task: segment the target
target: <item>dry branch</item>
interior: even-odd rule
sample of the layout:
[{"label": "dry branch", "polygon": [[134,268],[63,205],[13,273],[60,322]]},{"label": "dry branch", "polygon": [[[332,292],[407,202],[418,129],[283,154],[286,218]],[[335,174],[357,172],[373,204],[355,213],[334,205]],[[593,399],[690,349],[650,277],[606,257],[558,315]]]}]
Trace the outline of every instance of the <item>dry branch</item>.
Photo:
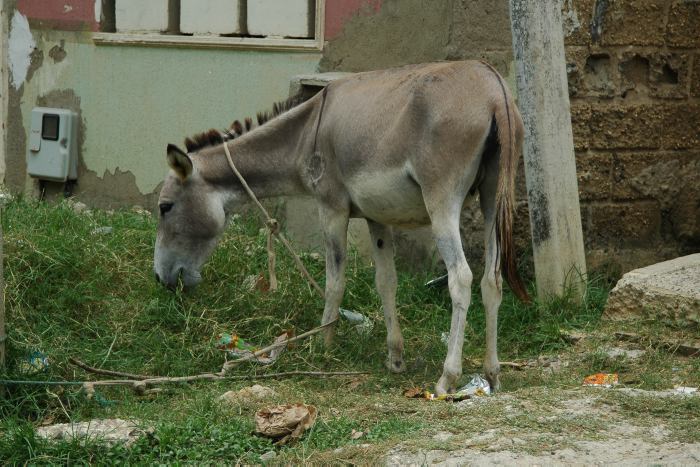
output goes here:
[{"label": "dry branch", "polygon": [[249,380],[279,378],[295,376],[328,377],[345,376],[355,376],[368,374],[368,372],[328,372],[306,371],[291,371],[289,372],[274,373],[259,375],[247,375],[225,376],[221,373],[208,373],[196,375],[180,377],[156,377],[140,380],[110,380],[88,381],[83,382],[83,388],[89,397],[94,393],[95,387],[102,386],[129,386],[136,392],[140,394],[145,394],[152,390],[147,388],[154,385],[178,383],[201,381],[226,381]]},{"label": "dry branch", "polygon": [[69,357],[69,362],[91,373],[92,373],[110,376],[123,377],[135,380],[143,380],[155,378],[154,376],[148,375],[141,375],[98,368],[90,366],[83,362],[73,357]]}]

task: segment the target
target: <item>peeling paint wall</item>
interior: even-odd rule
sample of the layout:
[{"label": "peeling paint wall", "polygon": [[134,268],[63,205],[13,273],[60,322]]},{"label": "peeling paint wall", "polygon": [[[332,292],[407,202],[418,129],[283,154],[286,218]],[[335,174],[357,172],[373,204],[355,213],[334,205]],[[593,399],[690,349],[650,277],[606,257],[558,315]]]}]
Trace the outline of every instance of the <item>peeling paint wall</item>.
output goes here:
[{"label": "peeling paint wall", "polygon": [[[53,18],[44,11],[27,22],[21,10],[35,11],[37,3],[19,0],[16,17],[20,18],[15,40],[17,55],[15,79],[9,105],[6,184],[15,191],[32,190],[34,182],[26,176],[26,144],[31,109],[36,106],[70,108],[81,117],[79,178],[75,196],[92,205],[113,207],[128,204],[153,205],[157,188],[166,172],[165,145],[170,142],[179,144],[188,135],[211,127],[224,128],[234,119],[253,115],[288,95],[290,76],[316,71],[321,53],[285,53],[281,52],[123,46],[96,46],[92,40],[93,22],[98,15],[94,0],[63,2],[74,8],[53,14],[73,14],[72,19],[61,19],[62,28],[68,23],[74,30],[56,30]],[[48,192],[60,192],[63,186],[56,184]]]},{"label": "peeling paint wall", "polygon": [[15,12],[12,16],[8,45],[8,63],[10,74],[10,81],[15,90],[19,88],[24,82],[27,77],[31,61],[31,57],[35,47],[35,43],[30,30],[27,18],[19,12]]}]

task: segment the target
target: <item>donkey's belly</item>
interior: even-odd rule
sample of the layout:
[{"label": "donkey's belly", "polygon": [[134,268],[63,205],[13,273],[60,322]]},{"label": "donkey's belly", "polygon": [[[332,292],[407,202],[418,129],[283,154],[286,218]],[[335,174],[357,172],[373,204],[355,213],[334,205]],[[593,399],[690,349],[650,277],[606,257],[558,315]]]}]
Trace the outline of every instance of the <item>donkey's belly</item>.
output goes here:
[{"label": "donkey's belly", "polygon": [[430,220],[423,199],[421,189],[408,175],[404,170],[395,169],[384,173],[368,173],[355,176],[347,185],[353,204],[353,214],[358,217],[365,217],[380,223],[405,227],[414,227],[429,224]]}]

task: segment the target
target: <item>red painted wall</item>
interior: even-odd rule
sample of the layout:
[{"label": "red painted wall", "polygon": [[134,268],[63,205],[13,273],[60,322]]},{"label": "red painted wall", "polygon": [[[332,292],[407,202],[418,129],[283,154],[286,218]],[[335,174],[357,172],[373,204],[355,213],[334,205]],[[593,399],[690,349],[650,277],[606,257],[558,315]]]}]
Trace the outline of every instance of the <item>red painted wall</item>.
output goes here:
[{"label": "red painted wall", "polygon": [[379,12],[382,4],[382,0],[326,0],[325,11],[325,40],[331,40],[341,34],[346,22],[350,20],[355,14],[365,14],[370,15]]},{"label": "red painted wall", "polygon": [[[95,19],[95,0],[17,0],[17,10],[26,16],[32,23],[41,27],[68,30],[90,30],[95,31],[99,30],[99,24]],[[380,10],[383,0],[326,0],[325,15],[325,39],[331,40],[341,34],[346,22],[358,14],[372,15]]]},{"label": "red painted wall", "polygon": [[67,30],[88,30],[97,31],[99,28],[99,23],[95,21],[95,0],[17,0],[17,10],[28,18],[33,24],[37,24],[43,27]]}]

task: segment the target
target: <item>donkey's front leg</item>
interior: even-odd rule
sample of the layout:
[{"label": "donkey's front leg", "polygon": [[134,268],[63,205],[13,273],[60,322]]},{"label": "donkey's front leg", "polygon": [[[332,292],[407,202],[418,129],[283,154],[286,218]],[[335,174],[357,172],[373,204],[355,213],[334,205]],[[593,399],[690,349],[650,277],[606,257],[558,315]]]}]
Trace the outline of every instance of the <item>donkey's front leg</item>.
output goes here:
[{"label": "donkey's front leg", "polygon": [[[349,211],[334,209],[322,205],[319,209],[320,220],[324,234],[326,253],[326,269],[325,302],[322,324],[328,323],[338,318],[340,304],[343,297],[345,285],[345,271],[347,248],[347,232],[349,217]],[[324,342],[327,347],[332,343],[335,325],[331,325],[323,331]]]},{"label": "donkey's front leg", "polygon": [[403,372],[405,368],[403,357],[403,340],[396,312],[396,297],[397,279],[394,260],[393,233],[390,227],[367,220],[373,246],[372,251],[376,273],[375,279],[377,290],[380,296],[387,329],[387,335],[388,357],[386,363],[387,368],[394,373]]}]

